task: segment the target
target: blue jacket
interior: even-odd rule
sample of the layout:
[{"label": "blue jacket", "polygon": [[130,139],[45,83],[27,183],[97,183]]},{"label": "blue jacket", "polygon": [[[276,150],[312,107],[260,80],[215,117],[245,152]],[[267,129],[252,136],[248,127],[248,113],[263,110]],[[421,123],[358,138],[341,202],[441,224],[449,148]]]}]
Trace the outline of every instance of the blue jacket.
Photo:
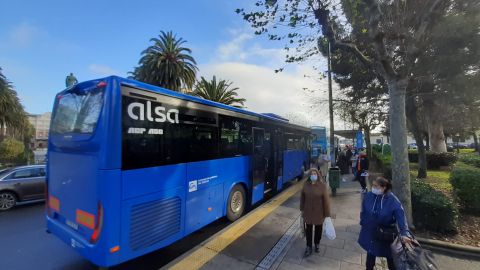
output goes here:
[{"label": "blue jacket", "polygon": [[378,257],[391,257],[390,243],[382,241],[377,241],[375,238],[375,234],[378,226],[386,227],[392,224],[396,223],[398,227],[399,231],[402,236],[408,236],[408,226],[404,210],[399,200],[391,191],[383,195],[376,195],[371,192],[365,194],[362,204],[362,207],[360,215],[360,221],[361,229],[358,241],[361,247],[371,254]]}]

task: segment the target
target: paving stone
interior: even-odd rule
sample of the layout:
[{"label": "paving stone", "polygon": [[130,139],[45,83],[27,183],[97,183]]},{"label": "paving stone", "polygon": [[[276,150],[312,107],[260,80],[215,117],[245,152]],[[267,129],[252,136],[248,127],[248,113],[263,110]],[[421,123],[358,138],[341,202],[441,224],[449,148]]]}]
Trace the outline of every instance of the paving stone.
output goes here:
[{"label": "paving stone", "polygon": [[285,261],[283,261],[279,266],[277,269],[278,270],[305,270],[312,269],[310,268],[303,267],[303,266],[298,264]]},{"label": "paving stone", "polygon": [[346,240],[355,241],[355,243],[358,239],[359,234],[357,233],[350,232],[344,231],[336,231],[336,236],[338,239],[342,239]]},{"label": "paving stone", "polygon": [[315,255],[313,255],[308,257],[303,260],[302,261],[301,265],[306,268],[311,269],[333,270],[340,270],[340,268],[341,262],[338,260],[326,257]]},{"label": "paving stone", "polygon": [[324,236],[320,242],[321,245],[324,245],[328,247],[333,247],[341,249],[344,248],[345,240],[336,238],[337,239],[331,240],[326,239]]},{"label": "paving stone", "polygon": [[255,265],[236,259],[226,255],[219,253],[221,254],[217,254],[214,258],[209,261],[201,268],[199,268],[203,270],[216,269],[225,269],[246,270],[250,270],[255,268]]},{"label": "paving stone", "polygon": [[364,266],[358,264],[354,264],[346,262],[341,262],[341,265],[340,270],[359,270],[365,268]]},{"label": "paving stone", "polygon": [[343,261],[360,265],[362,261],[360,252],[350,251],[342,249],[332,248],[334,247],[327,247],[326,251],[324,256],[327,257],[335,259],[341,261]]},{"label": "paving stone", "polygon": [[355,241],[351,240],[345,240],[345,242],[344,249],[349,251],[353,251],[361,253],[365,252],[365,250],[358,244],[356,240]]}]

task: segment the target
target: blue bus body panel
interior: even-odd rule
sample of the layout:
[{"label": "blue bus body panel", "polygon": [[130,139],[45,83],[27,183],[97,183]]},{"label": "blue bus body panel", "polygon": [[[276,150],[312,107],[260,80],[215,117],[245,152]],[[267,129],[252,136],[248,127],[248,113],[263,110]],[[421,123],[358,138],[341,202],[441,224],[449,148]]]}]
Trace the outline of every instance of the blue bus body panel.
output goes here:
[{"label": "blue bus body panel", "polygon": [[129,199],[153,193],[163,192],[184,187],[185,185],[184,179],[186,178],[187,168],[186,163],[181,164],[170,165],[162,166],[122,171],[122,199]]},{"label": "blue bus body panel", "polygon": [[186,210],[187,216],[185,233],[188,234],[212,222],[217,219],[226,215],[226,205],[230,191],[235,184],[242,183],[248,192],[250,164],[251,158],[247,156],[188,163],[187,167],[187,179],[185,185],[188,188],[187,193],[187,205]]},{"label": "blue bus body panel", "polygon": [[[54,212],[53,217],[47,216],[47,228],[50,232],[58,237],[64,242],[78,252],[84,257],[99,266],[106,266],[118,264],[123,261],[120,252],[111,254],[109,252],[110,248],[118,245],[121,238],[121,226],[119,226],[121,218],[121,207],[120,203],[121,199],[121,188],[119,180],[120,178],[120,170],[99,170],[97,179],[101,179],[97,184],[99,194],[109,194],[109,196],[103,196],[102,203],[105,214],[100,238],[96,244],[90,244],[82,232],[82,228],[80,225],[78,231],[65,224],[65,220],[60,217],[60,214]],[[91,201],[95,201],[89,191],[83,194],[85,203],[80,204],[80,206],[89,205]],[[82,192],[74,192],[68,194],[73,196],[77,195],[82,197]],[[60,200],[60,213],[63,214],[62,203]]]},{"label": "blue bus body panel", "polygon": [[287,182],[301,175],[302,175],[302,167],[306,165],[305,164],[307,160],[307,154],[305,151],[301,150],[288,150],[284,152],[283,160],[284,166],[283,176],[284,180],[283,183]]}]

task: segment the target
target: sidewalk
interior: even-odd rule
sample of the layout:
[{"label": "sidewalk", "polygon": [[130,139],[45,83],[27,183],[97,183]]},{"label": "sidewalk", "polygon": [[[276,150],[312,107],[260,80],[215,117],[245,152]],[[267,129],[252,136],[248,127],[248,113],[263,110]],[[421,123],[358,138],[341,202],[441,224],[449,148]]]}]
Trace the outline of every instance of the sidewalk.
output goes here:
[{"label": "sidewalk", "polygon": [[[295,235],[290,244],[279,258],[277,263],[278,269],[285,270],[295,269],[302,270],[310,269],[341,270],[354,270],[365,269],[366,253],[357,243],[358,236],[360,229],[359,220],[359,216],[361,204],[361,194],[357,192],[359,188],[358,182],[347,181],[341,183],[341,188],[337,190],[337,196],[332,198],[332,206],[333,220],[336,231],[337,238],[334,240],[329,240],[323,237],[320,243],[320,253],[314,253],[305,259],[303,256],[306,244],[299,229]],[[465,270],[480,269],[480,262],[460,259],[439,254],[435,254],[438,269],[446,269]],[[377,258],[377,269],[388,269],[387,265],[385,260]]]}]

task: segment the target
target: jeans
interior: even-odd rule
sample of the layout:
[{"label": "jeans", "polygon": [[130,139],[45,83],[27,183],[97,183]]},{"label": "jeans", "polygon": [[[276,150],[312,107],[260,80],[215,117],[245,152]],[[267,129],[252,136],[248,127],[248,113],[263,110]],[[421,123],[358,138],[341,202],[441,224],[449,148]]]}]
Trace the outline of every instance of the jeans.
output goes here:
[{"label": "jeans", "polygon": [[317,225],[307,224],[306,227],[306,235],[307,245],[308,247],[312,247],[312,235],[313,227],[315,227],[314,240],[314,244],[317,245],[320,243],[322,232],[323,226],[321,225]]},{"label": "jeans", "polygon": [[[375,265],[376,257],[372,254],[368,253],[367,255],[366,266],[366,270],[373,270]],[[387,262],[388,268],[390,270],[394,270],[396,269],[392,258],[387,258]]]}]

